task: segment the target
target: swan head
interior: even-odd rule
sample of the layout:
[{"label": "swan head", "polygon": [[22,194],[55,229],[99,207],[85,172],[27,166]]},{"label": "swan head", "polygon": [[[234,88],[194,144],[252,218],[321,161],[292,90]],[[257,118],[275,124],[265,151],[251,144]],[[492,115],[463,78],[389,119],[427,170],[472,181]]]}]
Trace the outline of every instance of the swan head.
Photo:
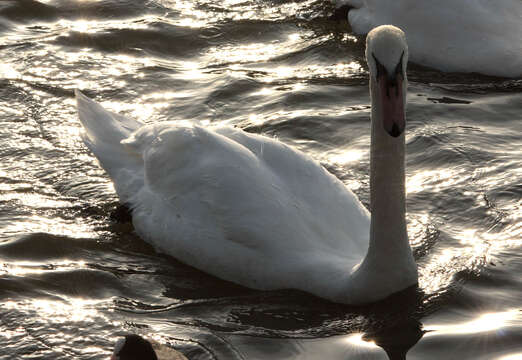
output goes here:
[{"label": "swan head", "polygon": [[404,32],[400,29],[391,25],[383,25],[373,29],[368,33],[366,41],[366,58],[369,68],[373,107],[377,107],[378,119],[373,119],[373,121],[381,121],[384,129],[390,136],[396,138],[403,134],[405,127],[405,99],[407,83],[406,68],[408,60],[408,48]]}]

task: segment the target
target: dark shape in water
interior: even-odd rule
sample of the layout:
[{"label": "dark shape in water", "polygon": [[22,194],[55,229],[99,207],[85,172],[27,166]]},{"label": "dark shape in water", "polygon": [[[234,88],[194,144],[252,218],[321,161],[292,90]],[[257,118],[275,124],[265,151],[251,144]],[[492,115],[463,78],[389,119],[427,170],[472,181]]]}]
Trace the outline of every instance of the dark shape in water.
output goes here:
[{"label": "dark shape in water", "polygon": [[332,16],[331,17],[332,20],[341,21],[347,21],[348,12],[352,7],[348,5],[343,5],[341,6],[335,9],[335,10]]},{"label": "dark shape in water", "polygon": [[424,332],[421,328],[421,324],[416,319],[407,319],[388,328],[381,329],[375,332],[369,332],[364,335],[363,340],[373,340],[376,344],[384,349],[390,360],[405,360],[407,352],[422,338]]},{"label": "dark shape in water", "polygon": [[124,223],[131,222],[132,220],[132,211],[128,205],[124,204],[119,204],[110,214],[110,218],[115,221],[119,223]]}]

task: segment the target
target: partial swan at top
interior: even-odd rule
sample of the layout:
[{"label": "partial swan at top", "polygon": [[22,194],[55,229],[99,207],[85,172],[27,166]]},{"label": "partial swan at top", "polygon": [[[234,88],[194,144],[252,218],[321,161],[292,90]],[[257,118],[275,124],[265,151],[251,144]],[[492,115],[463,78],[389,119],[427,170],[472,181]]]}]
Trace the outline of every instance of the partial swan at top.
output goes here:
[{"label": "partial swan at top", "polygon": [[401,28],[406,33],[412,62],[448,72],[473,72],[502,77],[522,77],[522,0],[503,0],[499,1],[481,0],[441,0],[437,1],[423,0],[333,0],[338,8],[344,5],[353,8],[348,11],[348,20],[355,33],[365,34],[375,27],[384,24],[392,24]]},{"label": "partial swan at top", "polygon": [[371,215],[352,192],[340,181],[307,155],[271,138],[248,133],[231,127],[214,127],[188,126],[170,122],[145,125],[106,110],[77,91],[76,95],[79,118],[84,127],[83,140],[110,176],[121,201],[131,207],[135,231],[159,251],[170,255],[187,264],[216,276],[251,288],[264,290],[290,288],[299,289],[336,302],[351,304],[361,304],[381,300],[396,292],[417,284],[417,269],[407,236],[405,213],[405,103],[407,87],[406,67],[409,55],[404,33],[394,26],[381,26],[368,34],[366,55],[370,71],[370,89],[372,106],[371,139]]}]

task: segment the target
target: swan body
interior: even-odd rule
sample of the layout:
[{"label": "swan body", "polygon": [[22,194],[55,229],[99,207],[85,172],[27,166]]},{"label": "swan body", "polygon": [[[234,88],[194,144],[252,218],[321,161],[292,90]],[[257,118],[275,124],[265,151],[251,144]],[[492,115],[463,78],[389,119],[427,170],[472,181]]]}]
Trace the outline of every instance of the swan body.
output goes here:
[{"label": "swan body", "polygon": [[441,0],[437,1],[421,0],[336,0],[336,7],[346,6],[351,7],[348,13],[348,19],[354,32],[361,34],[365,34],[375,27],[384,24],[392,24],[401,28],[407,34],[411,61],[423,65],[447,72],[473,72],[502,77],[522,77],[522,2],[518,0],[503,0],[499,1],[481,0]]},{"label": "swan body", "polygon": [[[375,301],[417,283],[417,270],[407,238],[404,216],[404,168],[391,169],[392,187],[385,183],[381,193],[385,208],[379,221],[395,221],[391,226],[371,220],[369,213],[352,192],[318,163],[301,152],[273,139],[229,127],[205,127],[168,122],[146,125],[110,112],[77,91],[76,95],[79,117],[84,127],[83,139],[112,179],[121,201],[132,208],[133,223],[137,233],[159,251],[170,255],[187,264],[219,277],[251,288],[265,290],[288,288],[299,289],[336,302],[358,304]],[[405,69],[408,54],[404,37],[400,30],[385,27],[375,35],[373,52],[382,59],[383,65],[394,69],[402,55],[401,72],[404,78],[397,103],[403,107],[406,86]],[[404,164],[404,134],[394,137],[387,134],[386,126],[398,131],[396,125],[383,125],[379,120],[375,136],[383,138],[383,165],[388,168],[388,155],[401,157]],[[372,229],[378,225],[383,226],[381,230]],[[400,202],[395,208],[388,204]]]}]

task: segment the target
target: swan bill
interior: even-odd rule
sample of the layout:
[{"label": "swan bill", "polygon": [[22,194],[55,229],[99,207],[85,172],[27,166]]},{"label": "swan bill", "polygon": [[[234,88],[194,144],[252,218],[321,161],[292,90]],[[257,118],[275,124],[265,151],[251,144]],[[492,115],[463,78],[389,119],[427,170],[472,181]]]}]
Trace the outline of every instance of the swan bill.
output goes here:
[{"label": "swan bill", "polygon": [[377,78],[379,86],[379,95],[382,106],[382,110],[383,126],[387,133],[394,137],[398,137],[404,132],[405,126],[405,116],[403,94],[403,79],[402,75],[393,76],[393,78],[389,76],[385,72]]},{"label": "swan bill", "polygon": [[403,85],[404,81],[403,68],[403,59],[404,53],[403,51],[394,71],[388,71],[386,67],[380,63],[374,54],[371,54],[375,62],[377,71],[376,78],[379,90],[379,98],[382,108],[382,119],[383,126],[387,133],[394,137],[399,137],[404,131],[405,127],[404,94]]}]

